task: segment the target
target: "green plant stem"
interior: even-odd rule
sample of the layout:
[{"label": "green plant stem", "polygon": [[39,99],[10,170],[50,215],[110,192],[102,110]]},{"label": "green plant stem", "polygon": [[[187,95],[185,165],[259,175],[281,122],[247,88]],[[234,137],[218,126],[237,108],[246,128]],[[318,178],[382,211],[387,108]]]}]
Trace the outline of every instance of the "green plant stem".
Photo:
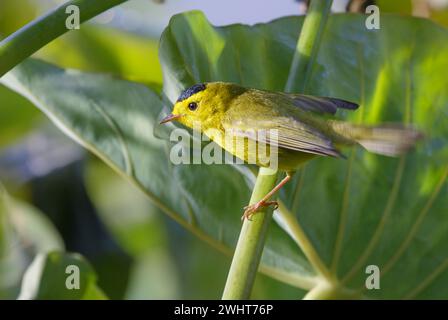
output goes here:
[{"label": "green plant stem", "polygon": [[305,295],[304,300],[356,300],[366,298],[361,294],[353,290],[347,289],[343,287],[335,286],[332,284],[322,281],[311,290]]},{"label": "green plant stem", "polygon": [[113,7],[128,0],[72,0],[58,7],[52,11],[26,25],[0,42],[0,77],[44,46],[69,30],[66,26],[66,21],[70,14],[66,12],[66,8],[71,5],[75,5],[79,8],[80,16],[80,23],[84,22]]},{"label": "green plant stem", "polygon": [[[267,229],[272,216],[272,210],[265,210],[254,215],[253,220],[249,221],[245,220],[242,227],[227,279],[222,299],[226,300],[233,299],[248,299],[252,289],[266,237]],[[326,21],[331,8],[332,0],[312,0],[300,34],[288,79],[285,87],[285,91],[290,92],[297,88],[300,92],[304,92],[309,76],[313,61],[312,57],[316,55]],[[278,177],[278,172],[261,167],[252,193],[250,204],[256,203],[260,200],[274,187]]]},{"label": "green plant stem", "polygon": [[325,279],[329,283],[333,283],[334,281],[330,272],[326,265],[323,262],[310,241],[302,227],[298,222],[296,218],[292,212],[284,205],[282,201],[279,201],[279,214],[288,226],[292,235],[294,239],[300,247],[310,263],[317,272],[321,278]]},{"label": "green plant stem", "polygon": [[286,92],[292,92],[292,91],[305,93],[314,61],[318,51],[323,31],[325,27],[333,0],[312,0],[309,7],[308,12],[304,20],[301,32],[298,40],[289,75],[287,81],[285,89]]},{"label": "green plant stem", "polygon": [[[262,252],[266,237],[267,229],[272,216],[272,209],[266,209],[256,213],[251,220],[245,219],[240,234],[229,272],[222,299],[227,300],[248,299],[252,289]],[[268,193],[275,185],[277,178],[277,171],[265,168],[260,168],[250,201],[250,205],[256,203]]]},{"label": "green plant stem", "polygon": [[[317,55],[323,32],[325,28],[332,5],[333,0],[312,0],[309,7],[308,12],[303,24],[291,66],[291,70],[284,91],[291,92],[295,91],[305,93],[308,84],[315,58]],[[330,272],[320,258],[318,254],[313,247],[300,223],[293,216],[281,203],[280,206],[284,208],[280,212],[283,218],[293,233],[298,244],[314,268],[320,276],[324,278],[326,283],[333,283],[334,280]]]}]

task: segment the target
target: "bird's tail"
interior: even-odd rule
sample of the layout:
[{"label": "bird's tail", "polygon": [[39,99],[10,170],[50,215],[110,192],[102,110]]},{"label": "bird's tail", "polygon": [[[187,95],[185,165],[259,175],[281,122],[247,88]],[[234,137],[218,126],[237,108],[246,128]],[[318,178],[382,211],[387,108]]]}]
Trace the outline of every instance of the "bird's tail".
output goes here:
[{"label": "bird's tail", "polygon": [[387,156],[398,156],[405,153],[415,146],[417,141],[423,138],[423,134],[414,128],[398,124],[389,124],[377,126],[369,126],[357,125],[338,121],[334,121],[332,128],[340,135],[349,141],[358,143],[360,145],[370,152]]}]

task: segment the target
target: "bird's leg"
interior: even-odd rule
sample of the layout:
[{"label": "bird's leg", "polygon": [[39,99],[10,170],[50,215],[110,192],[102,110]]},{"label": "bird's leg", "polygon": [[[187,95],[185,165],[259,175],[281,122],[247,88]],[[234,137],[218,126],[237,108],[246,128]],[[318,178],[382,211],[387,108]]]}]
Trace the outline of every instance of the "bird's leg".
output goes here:
[{"label": "bird's leg", "polygon": [[291,178],[291,174],[287,171],[286,176],[286,177],[259,201],[257,203],[244,207],[245,210],[243,215],[241,219],[244,220],[245,218],[249,220],[250,220],[251,216],[253,215],[261,209],[265,207],[267,207],[271,205],[274,205],[274,211],[278,206],[278,205],[277,201],[269,201],[270,198],[288,182]]}]

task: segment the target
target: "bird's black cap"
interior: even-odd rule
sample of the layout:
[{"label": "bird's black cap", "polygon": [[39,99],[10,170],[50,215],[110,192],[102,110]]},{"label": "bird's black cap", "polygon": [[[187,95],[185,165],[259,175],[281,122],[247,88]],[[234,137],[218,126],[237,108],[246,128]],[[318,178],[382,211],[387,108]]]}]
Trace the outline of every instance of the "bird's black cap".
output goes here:
[{"label": "bird's black cap", "polygon": [[183,91],[180,95],[177,101],[178,102],[180,102],[186,99],[187,99],[194,94],[195,94],[206,89],[206,85],[202,83],[201,84],[197,84]]}]

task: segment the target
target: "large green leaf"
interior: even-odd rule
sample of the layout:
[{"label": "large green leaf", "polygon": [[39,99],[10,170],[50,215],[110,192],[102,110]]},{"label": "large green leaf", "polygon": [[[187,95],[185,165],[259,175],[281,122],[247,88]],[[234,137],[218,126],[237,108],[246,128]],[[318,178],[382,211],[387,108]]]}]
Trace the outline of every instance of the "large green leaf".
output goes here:
[{"label": "large green leaf", "polygon": [[[212,166],[173,166],[169,159],[169,146],[166,141],[158,139],[153,132],[158,124],[159,114],[162,108],[162,103],[158,96],[146,87],[140,84],[129,82],[102,75],[87,74],[71,70],[63,70],[37,60],[29,60],[4,77],[2,81],[6,85],[25,96],[44,112],[68,135],[96,154],[148,195],[160,209],[202,239],[229,255],[236,242],[241,223],[239,218],[242,208],[249,199],[250,192],[245,179],[236,168],[216,165]],[[268,243],[262,270],[278,278],[286,279],[293,284],[302,284],[304,275],[308,276],[313,273],[291,239],[278,226],[274,226],[273,231],[276,235]]]},{"label": "large green leaf", "polygon": [[[303,173],[303,185],[312,187],[304,187],[301,194],[296,195],[296,212],[324,260],[344,282],[345,286],[363,288],[366,276],[365,271],[366,265],[379,265],[381,272],[381,289],[367,292],[375,297],[392,298],[448,298],[448,291],[444,285],[448,279],[448,241],[448,199],[447,195],[448,153],[446,146],[448,135],[448,80],[441,74],[441,70],[448,70],[448,31],[424,19],[383,15],[380,32],[365,31],[358,33],[349,32],[343,38],[337,35],[334,30],[358,28],[364,19],[355,17],[349,26],[340,17],[330,21],[312,77],[310,91],[315,94],[338,95],[360,102],[363,107],[356,113],[346,115],[348,120],[366,123],[395,122],[411,123],[426,135],[425,141],[417,147],[416,151],[399,159],[392,159],[371,155],[358,149],[352,153],[348,161],[337,163],[322,159],[307,166]],[[326,221],[326,224],[316,224],[316,221]]]},{"label": "large green leaf", "polygon": [[[315,252],[334,276],[341,280],[343,288],[363,289],[366,265],[375,264],[382,270],[381,289],[362,292],[367,296],[401,298],[406,297],[429,298],[448,297],[448,290],[444,284],[447,279],[448,201],[446,196],[447,150],[444,146],[448,137],[447,96],[447,81],[440,72],[447,69],[448,36],[446,31],[425,20],[382,15],[381,30],[371,31],[364,28],[365,16],[339,15],[330,18],[308,88],[308,93],[343,98],[360,102],[363,106],[356,112],[339,114],[340,118],[369,123],[389,121],[412,122],[426,134],[427,139],[416,151],[401,159],[391,159],[367,154],[361,150],[347,151],[348,160],[318,159],[306,166],[281,196],[289,211],[296,215],[311,244],[306,250]],[[213,165],[172,166],[168,160],[169,145],[152,135],[163,103],[144,86],[103,76],[62,70],[37,61],[29,60],[1,79],[5,84],[29,98],[67,133],[98,155],[149,195],[160,208],[202,239],[227,252],[234,246],[240,225],[238,218],[249,197],[249,189],[245,186],[251,175],[245,167]],[[217,28],[210,25],[200,12],[191,12],[173,17],[161,40],[160,57],[164,74],[164,92],[172,102],[182,89],[196,82],[218,80],[237,82],[247,86],[283,91],[303,18],[290,17],[254,26],[235,25]],[[284,214],[275,216],[279,224],[272,224],[262,261],[262,270],[286,282],[309,289],[313,284],[315,274],[292,239],[297,237],[297,220],[283,220]]]},{"label": "large green leaf", "polygon": [[[381,289],[365,293],[377,297],[398,298],[402,297],[437,298],[448,296],[448,290],[441,284],[448,279],[448,231],[447,164],[448,154],[446,146],[448,135],[448,81],[441,70],[448,70],[448,32],[426,20],[388,15],[382,15],[380,31],[370,31],[364,28],[365,16],[332,16],[326,28],[307,91],[312,94],[338,97],[360,102],[360,111],[339,115],[351,121],[368,123],[391,122],[412,123],[426,134],[427,139],[415,152],[401,159],[392,159],[368,154],[362,150],[348,151],[349,160],[320,159],[312,162],[301,172],[283,195],[283,199],[290,211],[296,214],[315,250],[334,275],[343,282],[343,286],[363,291],[366,265],[375,264],[382,268]],[[297,35],[302,19],[290,17],[251,27],[239,25],[221,28],[213,28],[199,12],[173,17],[162,39],[161,50],[166,92],[173,101],[180,89],[201,81],[231,81],[254,87],[281,91],[286,83]]]}]

